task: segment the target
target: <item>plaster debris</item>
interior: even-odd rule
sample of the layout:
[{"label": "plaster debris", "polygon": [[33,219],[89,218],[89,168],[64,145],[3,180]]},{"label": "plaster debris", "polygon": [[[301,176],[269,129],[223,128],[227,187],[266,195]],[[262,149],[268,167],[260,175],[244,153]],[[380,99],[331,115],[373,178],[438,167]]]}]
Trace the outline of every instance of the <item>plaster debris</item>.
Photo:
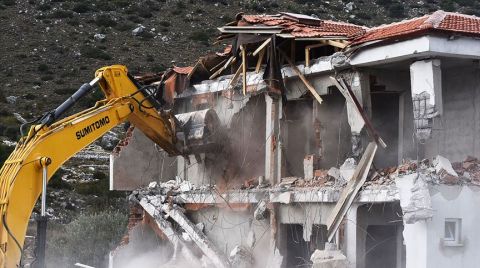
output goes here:
[{"label": "plaster debris", "polygon": [[257,220],[262,220],[266,218],[267,214],[267,201],[264,199],[262,199],[257,205],[254,212],[254,218]]},{"label": "plaster debris", "polygon": [[449,160],[442,156],[438,155],[434,160],[433,164],[435,168],[435,170],[440,179],[441,180],[448,184],[453,184],[458,183],[459,179],[458,175],[453,168],[452,165]]},{"label": "plaster debris", "polygon": [[230,264],[231,262],[232,267],[241,268],[251,268],[254,263],[254,259],[252,254],[249,249],[245,248],[247,247],[239,246],[237,245],[231,252],[229,256]]},{"label": "plaster debris", "polygon": [[312,261],[312,268],[347,268],[348,262],[346,256],[339,250],[329,250],[331,249],[319,250],[317,249],[312,255],[310,260]]},{"label": "plaster debris", "polygon": [[412,224],[418,221],[429,219],[433,217],[433,212],[430,195],[426,181],[426,174],[419,173],[417,178],[415,181],[411,190],[412,193],[408,206],[402,208],[404,214],[403,217],[405,224]]}]

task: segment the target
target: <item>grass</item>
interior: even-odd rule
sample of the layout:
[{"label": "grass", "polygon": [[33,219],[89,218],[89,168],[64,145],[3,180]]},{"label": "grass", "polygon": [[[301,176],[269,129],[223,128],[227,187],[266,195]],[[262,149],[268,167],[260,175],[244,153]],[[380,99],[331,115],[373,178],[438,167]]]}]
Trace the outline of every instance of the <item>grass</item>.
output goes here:
[{"label": "grass", "polygon": [[12,146],[8,146],[2,143],[0,143],[0,167],[2,166],[4,162],[9,156],[14,149],[14,147]]}]

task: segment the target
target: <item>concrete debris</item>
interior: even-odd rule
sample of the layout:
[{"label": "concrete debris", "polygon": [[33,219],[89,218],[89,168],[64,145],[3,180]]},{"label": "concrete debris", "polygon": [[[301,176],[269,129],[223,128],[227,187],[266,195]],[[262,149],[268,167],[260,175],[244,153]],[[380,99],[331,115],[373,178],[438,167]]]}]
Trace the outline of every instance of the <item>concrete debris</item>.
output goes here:
[{"label": "concrete debris", "polygon": [[439,155],[434,159],[433,163],[436,172],[440,179],[444,182],[448,184],[454,184],[458,182],[459,180],[458,175],[453,168],[452,165],[449,160]]},{"label": "concrete debris", "polygon": [[276,248],[271,253],[269,257],[268,262],[266,267],[269,268],[283,267],[282,266],[283,261],[283,257],[280,253],[278,249],[278,248],[274,247]]},{"label": "concrete debris", "polygon": [[253,254],[250,251],[250,250],[243,246],[239,246],[237,245],[231,252],[229,258],[232,267],[241,268],[249,268],[253,266],[254,262]]},{"label": "concrete debris", "polygon": [[433,212],[430,195],[425,177],[425,174],[419,173],[418,177],[415,181],[413,186],[411,190],[412,194],[408,206],[401,208],[404,214],[403,219],[406,224],[412,224],[418,221],[429,219],[433,217]]},{"label": "concrete debris", "polygon": [[158,183],[155,181],[151,182],[150,182],[148,186],[148,189],[155,189],[157,187]]},{"label": "concrete debris", "polygon": [[346,256],[339,250],[331,249],[326,245],[324,250],[317,250],[312,254],[311,258],[312,264],[313,262],[312,268],[347,268],[348,262]]},{"label": "concrete debris", "polygon": [[184,241],[191,242],[192,240],[192,239],[189,235],[188,233],[184,232],[182,232],[182,238]]},{"label": "concrete debris", "polygon": [[267,214],[267,201],[264,199],[262,199],[257,205],[254,212],[254,218],[257,220],[262,220],[266,218]]},{"label": "concrete debris", "polygon": [[314,155],[307,155],[304,159],[304,176],[305,180],[312,180],[314,176]]},{"label": "concrete debris", "polygon": [[196,228],[199,230],[197,231],[204,232],[205,226],[205,224],[201,222],[200,222],[196,224]]},{"label": "concrete debris", "polygon": [[192,190],[194,187],[192,183],[188,181],[184,181],[180,183],[179,187],[180,191],[184,192],[188,192]]},{"label": "concrete debris", "polygon": [[253,249],[254,245],[255,247],[256,240],[256,236],[254,231],[252,230],[250,230],[247,236],[247,246]]},{"label": "concrete debris", "polygon": [[340,166],[339,170],[341,178],[347,182],[351,179],[354,173],[356,166],[356,164],[355,159],[351,158],[347,158],[344,163]]},{"label": "concrete debris", "polygon": [[277,202],[284,204],[288,204],[292,202],[292,193],[290,192],[284,192],[276,195],[276,198]]},{"label": "concrete debris", "polygon": [[338,168],[334,167],[333,167],[328,170],[327,175],[331,177],[336,180],[338,180],[340,177],[341,176],[340,171]]}]

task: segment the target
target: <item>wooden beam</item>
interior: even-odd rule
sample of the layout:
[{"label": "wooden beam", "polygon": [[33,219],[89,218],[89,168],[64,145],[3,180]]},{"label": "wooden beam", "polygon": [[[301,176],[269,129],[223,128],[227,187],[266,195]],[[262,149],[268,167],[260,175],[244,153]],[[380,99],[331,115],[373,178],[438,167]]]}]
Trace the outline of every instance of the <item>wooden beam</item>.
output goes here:
[{"label": "wooden beam", "polygon": [[243,88],[242,86],[243,91],[243,95],[246,95],[246,89],[247,85],[246,72],[247,67],[246,58],[246,49],[244,45],[241,45],[240,48],[241,49],[242,61],[241,68],[242,66],[242,72],[243,78],[242,76],[243,82]]},{"label": "wooden beam", "polygon": [[305,66],[310,67],[310,49],[326,46],[328,45],[326,44],[321,43],[317,44],[307,45],[305,48]]},{"label": "wooden beam", "polygon": [[261,51],[271,42],[271,38],[266,39],[255,51],[254,51],[252,55],[255,56]]},{"label": "wooden beam", "polygon": [[260,51],[259,57],[257,62],[255,70],[257,74],[258,73],[259,73],[263,60],[266,50],[267,49],[264,49]]},{"label": "wooden beam", "polygon": [[230,87],[234,86],[238,80],[241,72],[243,69],[243,62],[239,67],[230,81],[228,87],[227,85],[227,90],[231,88]]},{"label": "wooden beam", "polygon": [[280,54],[282,55],[289,64],[294,71],[299,77],[306,87],[319,103],[322,103],[323,101],[319,94],[316,91],[314,87],[310,84],[306,78],[300,71],[296,65],[291,61],[291,59],[286,56],[284,52],[279,49]]},{"label": "wooden beam", "polygon": [[229,58],[223,67],[222,67],[209,77],[210,80],[214,79],[220,75],[225,69],[236,61],[236,57],[234,56],[233,56]]},{"label": "wooden beam", "polygon": [[365,182],[369,171],[372,164],[375,153],[378,147],[375,142],[370,142],[367,147],[364,153],[347,185],[344,189],[339,199],[334,208],[330,214],[327,220],[327,225],[328,241],[332,241],[333,238],[343,218],[346,214],[348,210],[353,202],[357,194]]},{"label": "wooden beam", "polygon": [[218,68],[225,64],[228,59],[224,59],[226,60],[223,60],[208,71],[213,72]]},{"label": "wooden beam", "polygon": [[342,49],[346,47],[348,45],[346,44],[338,41],[330,40],[320,40],[320,42],[325,44],[340,48]]}]

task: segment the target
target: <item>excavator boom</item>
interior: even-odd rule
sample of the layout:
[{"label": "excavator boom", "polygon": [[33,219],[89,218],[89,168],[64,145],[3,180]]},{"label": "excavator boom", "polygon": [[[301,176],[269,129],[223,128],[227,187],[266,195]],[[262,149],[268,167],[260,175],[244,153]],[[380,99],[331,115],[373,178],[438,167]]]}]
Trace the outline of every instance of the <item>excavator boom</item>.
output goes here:
[{"label": "excavator boom", "polygon": [[[19,267],[23,245],[29,219],[35,204],[41,193],[45,194],[46,184],[63,163],[85,147],[93,142],[114,127],[128,120],[171,155],[179,155],[183,153],[176,147],[175,126],[175,121],[172,115],[162,111],[153,98],[152,88],[138,86],[133,79],[129,77],[125,66],[113,65],[97,70],[95,78],[90,84],[85,84],[74,94],[56,109],[48,113],[39,120],[39,124],[31,126],[28,134],[19,141],[14,151],[6,161],[0,171],[0,267]],[[98,102],[94,107],[60,120],[59,119],[76,101],[87,93],[97,82],[107,98]],[[44,211],[44,203],[41,210],[43,215]]]}]

